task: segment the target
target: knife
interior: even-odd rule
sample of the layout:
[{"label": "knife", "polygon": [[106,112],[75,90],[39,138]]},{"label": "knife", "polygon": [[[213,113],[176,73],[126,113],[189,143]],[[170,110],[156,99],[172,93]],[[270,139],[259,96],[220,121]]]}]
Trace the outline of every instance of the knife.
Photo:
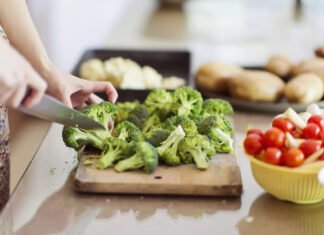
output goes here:
[{"label": "knife", "polygon": [[76,110],[70,108],[59,101],[45,94],[40,102],[40,103],[28,109],[21,106],[17,109],[26,114],[33,116],[53,122],[59,123],[68,126],[74,126],[83,129],[87,130],[98,129],[107,129],[103,125],[88,117],[84,114]]}]

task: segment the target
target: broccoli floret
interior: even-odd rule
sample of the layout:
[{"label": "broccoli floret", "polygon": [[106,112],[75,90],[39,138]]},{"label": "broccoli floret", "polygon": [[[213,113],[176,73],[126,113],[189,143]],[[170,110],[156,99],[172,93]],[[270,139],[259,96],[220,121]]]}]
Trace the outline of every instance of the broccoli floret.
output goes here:
[{"label": "broccoli floret", "polygon": [[203,170],[207,169],[208,167],[208,160],[209,162],[211,156],[215,153],[215,151],[209,140],[206,136],[201,135],[197,135],[193,137],[188,137],[186,138],[180,143],[179,148],[179,155],[181,156],[181,160],[185,163],[191,163],[193,159],[198,169]]},{"label": "broccoli floret", "polygon": [[164,129],[160,128],[156,128],[148,134],[150,135],[148,136],[147,137],[147,141],[153,145],[155,147],[161,146],[159,145],[168,138],[170,134],[170,132]]},{"label": "broccoli floret", "polygon": [[114,120],[115,117],[118,111],[118,109],[116,105],[108,102],[103,102],[99,104],[92,104],[81,109],[80,111],[85,114],[89,117],[98,122],[102,124],[107,130],[108,132],[109,121]]},{"label": "broccoli floret", "polygon": [[178,127],[174,129],[166,140],[161,143],[159,147],[157,147],[157,151],[159,155],[161,160],[166,164],[171,166],[175,166],[180,164],[181,163],[181,159],[180,158],[177,154],[179,144],[181,141],[185,136],[185,132],[184,132],[182,127],[179,125]]},{"label": "broccoli floret", "polygon": [[128,118],[128,121],[133,123],[135,125],[140,129],[142,130],[144,126],[145,121],[149,118],[150,114],[147,108],[143,105],[139,105],[131,112]]},{"label": "broccoli floret", "polygon": [[144,139],[144,137],[142,133],[139,128],[132,123],[127,121],[123,121],[116,126],[115,131],[115,136],[120,139],[124,140],[128,142],[137,141],[135,142],[143,141]]},{"label": "broccoli floret", "polygon": [[158,115],[164,117],[169,113],[170,113],[170,110],[172,102],[173,101],[171,93],[167,91],[164,89],[157,89],[153,91],[149,93],[149,94],[144,102],[144,103],[147,107],[151,113],[158,113]]},{"label": "broccoli floret", "polygon": [[193,136],[197,134],[198,134],[197,126],[196,125],[194,121],[189,118],[185,116],[174,116],[170,118],[169,118],[162,124],[162,128],[167,130],[170,131],[174,130],[177,126],[181,125],[187,137],[188,136]]},{"label": "broccoli floret", "polygon": [[97,163],[97,168],[100,169],[105,169],[111,166],[116,162],[120,160],[125,158],[131,154],[132,154],[132,148],[133,146],[129,144],[125,141],[120,139],[114,138],[110,138],[105,141],[105,143],[104,148],[101,157]]},{"label": "broccoli floret", "polygon": [[212,99],[207,99],[203,101],[201,116],[205,117],[213,115],[222,114],[226,115],[227,114],[233,114],[234,112],[232,107],[230,103],[227,101],[220,99],[214,99],[210,98]]},{"label": "broccoli floret", "polygon": [[157,128],[160,127],[161,123],[159,116],[155,114],[154,114],[151,116],[145,121],[142,131],[144,134],[145,135],[152,131],[153,131]]},{"label": "broccoli floret", "polygon": [[131,157],[118,162],[115,167],[116,172],[121,172],[129,170],[142,169],[145,173],[150,173],[154,172],[158,164],[158,156],[155,148],[150,144],[146,142],[140,142],[136,144],[135,154],[131,156]]},{"label": "broccoli floret", "polygon": [[201,94],[197,91],[189,87],[183,87],[176,89],[176,90],[173,94],[173,101],[172,106],[171,108],[173,113],[179,116],[185,115],[184,116],[194,117],[200,114],[202,107],[203,100]]},{"label": "broccoli floret", "polygon": [[216,115],[218,116],[210,116],[202,120],[198,125],[198,132],[203,135],[206,135],[212,141],[212,145],[213,145],[216,152],[225,153],[232,152],[233,148],[233,141],[231,137],[232,135],[232,128],[229,121],[225,116],[221,115]]},{"label": "broccoli floret", "polygon": [[66,146],[69,147],[73,148],[77,151],[81,149],[84,146],[92,146],[98,149],[103,149],[105,139],[109,138],[111,136],[109,132],[100,130],[93,130],[89,131],[69,126],[64,126],[62,134],[63,140]]},{"label": "broccoli floret", "polygon": [[116,104],[118,108],[118,112],[116,116],[115,121],[118,123],[128,119],[129,115],[139,104],[139,103],[137,100],[133,102],[119,102]]}]

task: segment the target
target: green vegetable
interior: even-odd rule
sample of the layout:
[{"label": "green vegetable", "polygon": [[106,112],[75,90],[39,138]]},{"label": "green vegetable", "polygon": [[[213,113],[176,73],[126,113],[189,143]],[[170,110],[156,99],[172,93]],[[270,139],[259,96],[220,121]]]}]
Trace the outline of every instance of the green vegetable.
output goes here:
[{"label": "green vegetable", "polygon": [[234,112],[232,107],[230,103],[227,101],[220,99],[214,99],[210,98],[212,99],[207,99],[203,101],[201,116],[205,117],[220,114],[225,114],[223,115],[229,114],[233,114]]},{"label": "green vegetable", "polygon": [[62,134],[64,143],[68,147],[74,148],[75,150],[79,150],[85,145],[89,145],[101,150],[103,149],[105,139],[111,137],[110,129],[109,131],[108,127],[109,121],[113,119],[117,112],[117,107],[113,104],[106,102],[101,102],[103,103],[90,105],[80,110],[89,117],[102,124],[107,130],[84,130],[76,127],[64,126]]},{"label": "green vegetable", "polygon": [[142,105],[139,105],[131,112],[127,120],[135,125],[141,130],[142,130],[147,119],[149,118],[150,114],[146,106]]},{"label": "green vegetable", "polygon": [[150,173],[154,172],[158,164],[158,156],[155,148],[150,144],[146,142],[140,142],[136,145],[135,154],[129,158],[119,161],[115,167],[116,172],[122,172],[130,170],[141,169],[146,173]]},{"label": "green vegetable", "polygon": [[173,101],[171,109],[174,114],[180,116],[185,116],[194,117],[199,115],[201,111],[202,107],[203,100],[201,94],[197,91],[189,87],[181,87],[176,90],[173,94]]},{"label": "green vegetable", "polygon": [[171,110],[170,110],[173,100],[171,93],[167,91],[164,89],[157,89],[153,91],[149,93],[149,94],[144,102],[144,103],[148,109],[151,113],[158,113],[161,119],[161,117],[165,117],[169,114]]},{"label": "green vegetable", "polygon": [[216,152],[219,153],[227,153],[232,152],[233,148],[233,141],[231,137],[232,133],[232,128],[229,121],[225,116],[221,115],[216,115],[218,116],[210,116],[202,120],[198,125],[198,132],[203,135],[205,135],[211,139],[213,145]]},{"label": "green vegetable", "polygon": [[189,118],[185,116],[174,116],[170,118],[169,118],[162,124],[162,128],[167,130],[170,131],[174,130],[177,126],[181,125],[187,137],[188,136],[193,136],[197,134],[198,134],[197,126],[196,125],[194,121]]},{"label": "green vegetable", "polygon": [[151,131],[149,136],[147,136],[147,141],[153,145],[155,147],[161,146],[159,145],[168,138],[170,134],[170,132],[164,129],[160,128],[156,128],[152,131]]},{"label": "green vegetable", "polygon": [[105,169],[113,165],[115,162],[125,158],[133,153],[133,146],[123,140],[115,138],[110,138],[105,141],[105,144],[101,157],[97,163],[97,168],[100,169]]},{"label": "green vegetable", "polygon": [[128,142],[136,141],[136,142],[145,140],[144,139],[144,137],[142,133],[139,128],[132,123],[127,121],[123,121],[116,126],[115,130],[115,134],[116,138],[118,138]]},{"label": "green vegetable", "polygon": [[145,122],[143,126],[143,127],[142,131],[144,135],[148,134],[149,132],[153,131],[157,128],[160,127],[161,123],[159,116],[155,114],[154,114],[148,118]]},{"label": "green vegetable", "polygon": [[139,104],[139,103],[137,100],[133,102],[119,102],[116,104],[118,108],[118,112],[116,116],[115,122],[118,123],[122,122],[123,121],[128,119],[129,115]]},{"label": "green vegetable", "polygon": [[208,167],[208,162],[213,154],[215,153],[215,151],[209,140],[206,136],[200,135],[199,134],[193,137],[188,137],[183,140],[180,144],[179,149],[179,154],[181,158],[182,162],[188,164],[193,162],[194,161],[198,169],[203,170],[207,169]]},{"label": "green vegetable", "polygon": [[159,147],[157,147],[157,151],[161,160],[166,164],[170,166],[175,166],[180,164],[181,160],[177,153],[179,144],[185,137],[185,132],[184,132],[182,127],[179,125],[178,127],[174,129],[166,140],[161,143]]}]

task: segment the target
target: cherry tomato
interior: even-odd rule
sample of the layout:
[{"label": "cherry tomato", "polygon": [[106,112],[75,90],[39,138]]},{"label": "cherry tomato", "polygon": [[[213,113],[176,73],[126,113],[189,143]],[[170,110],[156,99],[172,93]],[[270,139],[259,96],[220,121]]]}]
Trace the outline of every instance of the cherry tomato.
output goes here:
[{"label": "cherry tomato", "polygon": [[251,134],[247,136],[244,141],[244,148],[247,153],[254,156],[260,154],[263,149],[263,147],[262,140],[260,136],[256,134]]},{"label": "cherry tomato", "polygon": [[286,132],[291,132],[295,130],[295,127],[291,121],[290,122],[287,118],[277,117],[279,118],[275,118],[272,123],[272,127],[274,127],[278,128],[283,131]]},{"label": "cherry tomato", "polygon": [[321,131],[319,126],[313,123],[309,123],[303,130],[303,135],[302,133],[303,138],[310,139],[319,139],[320,137],[320,133]]},{"label": "cherry tomato", "polygon": [[264,157],[264,161],[271,164],[276,165],[280,165],[282,162],[282,151],[280,149],[272,147],[265,149]]},{"label": "cherry tomato", "polygon": [[305,157],[306,158],[307,158],[315,152],[319,150],[321,147],[321,143],[320,141],[312,140],[307,140],[303,142],[299,147],[303,153]]},{"label": "cherry tomato", "polygon": [[302,132],[298,130],[296,130],[291,133],[293,137],[298,139],[302,138]]},{"label": "cherry tomato", "polygon": [[263,137],[264,134],[263,133],[260,129],[251,129],[247,131],[247,135],[254,134],[256,134],[260,136],[261,137]]},{"label": "cherry tomato", "polygon": [[317,160],[324,161],[324,154],[322,154],[320,158]]},{"label": "cherry tomato", "polygon": [[296,148],[291,148],[289,149],[283,153],[283,160],[285,165],[289,167],[297,167],[301,165],[304,161],[305,158],[303,153],[300,149]]},{"label": "cherry tomato", "polygon": [[314,115],[310,117],[308,121],[308,125],[309,123],[313,123],[317,125],[322,129],[324,129],[324,118],[323,120],[322,116],[318,115]]},{"label": "cherry tomato", "polygon": [[281,130],[277,128],[274,127],[265,132],[263,140],[264,145],[267,147],[275,147],[280,148],[284,147],[285,143],[285,137],[286,139],[285,133]]}]

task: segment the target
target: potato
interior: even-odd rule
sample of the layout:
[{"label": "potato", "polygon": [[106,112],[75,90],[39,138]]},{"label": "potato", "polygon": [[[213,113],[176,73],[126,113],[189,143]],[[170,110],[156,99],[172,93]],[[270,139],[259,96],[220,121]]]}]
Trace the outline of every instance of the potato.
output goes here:
[{"label": "potato", "polygon": [[287,99],[291,102],[302,103],[310,103],[318,101],[322,99],[324,92],[324,86],[323,82],[320,77],[315,74],[309,73],[304,73],[306,74],[301,74],[295,77],[287,83],[285,90],[285,95]]},{"label": "potato", "polygon": [[218,63],[208,63],[202,66],[201,66],[196,75],[196,82],[198,86],[198,87],[211,91],[218,93],[227,93],[228,91],[228,81],[242,71],[240,67]]},{"label": "potato", "polygon": [[324,82],[324,58],[315,58],[313,59],[307,60],[302,62],[294,67],[292,71],[292,72],[294,75],[298,75],[304,73],[313,73],[319,76]]},{"label": "potato", "polygon": [[285,56],[279,55],[277,55],[270,58],[266,66],[266,70],[270,72],[275,74],[280,77],[285,77],[289,74],[291,69],[293,65],[291,61],[287,58]]},{"label": "potato", "polygon": [[96,81],[102,81],[106,79],[106,74],[103,63],[101,60],[97,59],[91,59],[81,64],[79,74],[80,72],[80,77],[87,80]]},{"label": "potato", "polygon": [[279,77],[275,75],[268,72],[255,70],[247,70],[241,73],[234,78],[230,80],[229,85],[229,91],[232,97],[253,101],[273,102],[279,99],[282,95],[284,90],[285,84]]}]

